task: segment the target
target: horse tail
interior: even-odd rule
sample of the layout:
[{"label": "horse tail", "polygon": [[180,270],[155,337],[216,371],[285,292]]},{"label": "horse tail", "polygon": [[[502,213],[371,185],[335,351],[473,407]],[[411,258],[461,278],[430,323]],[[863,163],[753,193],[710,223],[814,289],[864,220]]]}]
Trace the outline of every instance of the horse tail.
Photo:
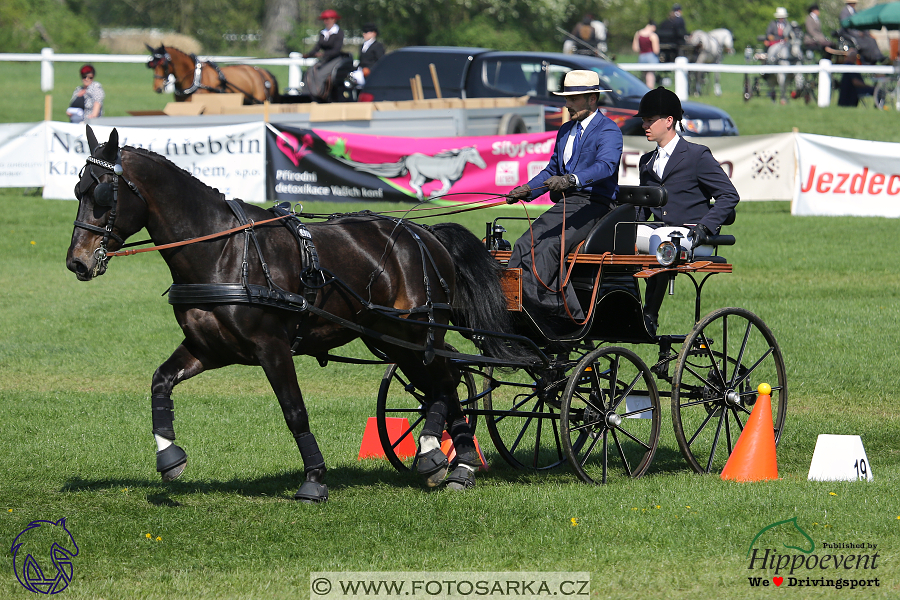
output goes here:
[{"label": "horse tail", "polygon": [[[454,264],[456,286],[452,306],[451,320],[458,326],[504,333],[515,333],[513,323],[508,310],[505,296],[500,284],[501,265],[490,256],[482,242],[465,227],[456,223],[436,224],[430,229],[450,254]],[[502,339],[494,336],[484,336],[482,346],[486,355],[507,360],[522,360],[534,356],[517,344],[509,344]]]}]

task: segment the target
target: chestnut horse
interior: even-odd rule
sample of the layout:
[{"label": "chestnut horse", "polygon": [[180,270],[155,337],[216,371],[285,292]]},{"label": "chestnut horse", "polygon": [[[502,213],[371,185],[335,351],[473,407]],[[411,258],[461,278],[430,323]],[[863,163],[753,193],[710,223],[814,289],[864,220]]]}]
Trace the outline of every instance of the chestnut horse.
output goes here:
[{"label": "chestnut horse", "polygon": [[236,65],[220,67],[212,62],[199,60],[195,55],[186,53],[173,47],[161,46],[155,49],[145,44],[153,55],[146,65],[154,71],[154,89],[158,94],[163,92],[170,75],[174,75],[176,102],[189,101],[193,93],[240,93],[244,95],[244,104],[261,104],[265,101],[274,101],[278,96],[278,85],[276,79],[268,70],[248,65]]},{"label": "chestnut horse", "polygon": [[[99,144],[90,126],[86,131],[91,154],[74,193],[80,202],[65,265],[83,282],[104,274],[110,256],[131,236],[145,227],[155,245],[174,245],[158,249],[173,276],[168,298],[185,338],[152,377],[151,392],[153,432],[157,445],[157,470],[166,481],[181,475],[188,457],[174,442],[172,391],[176,385],[204,371],[234,364],[261,365],[281,406],[287,426],[296,440],[305,468],[305,479],[294,498],[315,502],[326,500],[325,462],[310,428],[291,354],[307,354],[328,361],[328,351],[359,337],[376,355],[388,357],[426,397],[426,416],[416,468],[431,487],[445,483],[454,490],[474,486],[474,469],[481,463],[456,392],[461,375],[443,341],[448,320],[464,328],[463,334],[480,336],[484,359],[506,362],[528,358],[496,336],[483,336],[485,330],[510,333],[513,329],[499,280],[499,268],[480,241],[465,228],[452,222],[427,228],[405,221],[365,212],[306,226],[288,212],[230,201],[160,155],[140,148],[119,147],[116,129],[105,144]],[[451,471],[438,443],[446,426],[454,441],[459,464]]]}]

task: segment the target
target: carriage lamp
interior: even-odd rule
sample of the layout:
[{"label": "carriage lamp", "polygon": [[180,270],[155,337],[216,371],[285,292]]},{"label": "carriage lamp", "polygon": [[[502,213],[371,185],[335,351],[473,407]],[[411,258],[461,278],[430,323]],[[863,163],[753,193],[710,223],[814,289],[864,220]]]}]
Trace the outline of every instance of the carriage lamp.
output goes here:
[{"label": "carriage lamp", "polygon": [[503,234],[507,232],[507,230],[496,222],[492,223],[487,223],[487,228],[486,239],[489,250],[495,250],[506,251],[511,250],[511,243],[507,240],[503,238]]},{"label": "carriage lamp", "polygon": [[684,236],[678,231],[674,231],[669,234],[670,241],[661,242],[657,248],[656,253],[657,260],[663,267],[668,267],[687,260],[687,251],[681,246],[680,242]]},{"label": "carriage lamp", "polygon": [[656,258],[660,265],[668,267],[673,264],[677,258],[677,254],[678,254],[676,246],[670,241],[661,242],[656,251]]}]

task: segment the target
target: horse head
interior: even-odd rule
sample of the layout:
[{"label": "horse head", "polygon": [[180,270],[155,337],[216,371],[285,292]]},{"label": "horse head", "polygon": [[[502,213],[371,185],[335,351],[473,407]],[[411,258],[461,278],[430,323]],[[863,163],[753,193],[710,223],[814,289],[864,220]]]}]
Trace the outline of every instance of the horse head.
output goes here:
[{"label": "horse head", "polygon": [[472,146],[464,149],[462,153],[466,158],[467,162],[474,164],[480,168],[485,169],[487,165],[483,158],[478,151],[476,146]]},{"label": "horse head", "polygon": [[148,68],[152,69],[154,74],[154,80],[153,87],[155,92],[160,93],[165,91],[166,84],[170,76],[174,74],[174,70],[169,53],[163,44],[158,48],[154,48],[145,43],[145,45],[152,55],[147,64]]},{"label": "horse head", "polygon": [[[30,591],[45,594],[55,594],[66,588],[71,580],[73,573],[72,559],[79,554],[79,549],[71,533],[66,527],[65,517],[55,522],[42,520],[31,522],[15,539],[11,547],[15,574],[21,585]],[[49,552],[49,561],[55,568],[55,574],[47,562],[40,563]]]},{"label": "horse head", "polygon": [[[90,153],[73,193],[79,202],[71,243],[67,253],[66,267],[75,274],[79,280],[86,281],[103,274],[107,267],[107,250],[115,250],[124,245],[124,241],[143,227],[146,215],[146,203],[133,186],[124,176],[117,130],[113,129],[107,142],[100,144],[91,128],[87,125],[86,132]],[[126,186],[119,186],[119,180],[124,180]]]}]

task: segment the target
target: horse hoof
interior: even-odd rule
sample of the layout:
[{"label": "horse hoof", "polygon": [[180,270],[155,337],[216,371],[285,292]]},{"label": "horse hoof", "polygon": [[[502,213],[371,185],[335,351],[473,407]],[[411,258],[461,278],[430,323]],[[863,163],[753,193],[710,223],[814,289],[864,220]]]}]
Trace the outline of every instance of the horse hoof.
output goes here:
[{"label": "horse hoof", "polygon": [[186,466],[186,462],[166,471],[161,472],[160,474],[163,481],[166,482],[172,481],[176,479],[181,475],[184,470]]},{"label": "horse hoof", "polygon": [[426,477],[426,485],[429,487],[437,487],[442,483],[447,474],[449,465],[447,457],[439,448],[435,448],[419,456],[417,466],[417,472]]},{"label": "horse hoof", "polygon": [[314,504],[326,502],[328,498],[327,485],[308,480],[303,483],[295,494],[294,499],[307,503]]},{"label": "horse hoof", "polygon": [[157,470],[160,474],[163,481],[172,481],[181,475],[185,468],[187,460],[187,456],[183,449],[174,444],[172,444],[161,451],[158,451],[156,456]]},{"label": "horse hoof", "polygon": [[458,465],[447,479],[447,489],[458,491],[461,491],[475,487],[475,482],[474,471],[467,467],[462,465]]}]

